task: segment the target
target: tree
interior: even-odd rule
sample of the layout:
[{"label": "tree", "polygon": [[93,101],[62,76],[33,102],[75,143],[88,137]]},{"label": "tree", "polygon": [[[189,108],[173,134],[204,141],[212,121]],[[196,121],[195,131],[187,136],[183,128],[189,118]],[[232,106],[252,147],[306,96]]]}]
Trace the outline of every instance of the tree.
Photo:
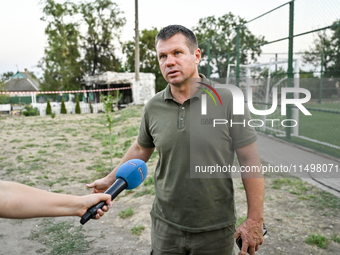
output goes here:
[{"label": "tree", "polygon": [[51,115],[52,113],[52,109],[50,104],[50,100],[48,98],[47,100],[46,115]]},{"label": "tree", "polygon": [[338,20],[333,23],[331,30],[324,30],[317,33],[313,46],[308,49],[302,56],[303,63],[314,67],[313,71],[319,73],[321,78],[320,70],[321,72],[321,64],[322,66],[322,78],[327,78],[320,81],[315,81],[315,79],[311,82],[308,83],[308,88],[312,94],[312,98],[319,98],[322,91],[322,97],[326,98],[330,98],[337,95],[338,93],[337,81],[328,78],[340,78],[340,20]]},{"label": "tree", "polygon": [[85,74],[94,75],[98,73],[109,71],[119,71],[120,64],[114,52],[115,48],[113,44],[114,39],[119,40],[122,28],[125,23],[125,19],[119,16],[121,13],[116,4],[109,0],[98,0],[93,2],[81,3],[79,8],[82,15],[82,22],[87,27],[87,31],[85,35],[81,36],[82,42],[81,48],[85,51],[85,55],[82,61],[82,67]]},{"label": "tree", "polygon": [[115,100],[114,96],[113,96],[109,94],[107,95],[103,95],[101,99],[105,112],[105,113],[107,120],[107,127],[109,132],[110,146],[110,152],[111,168],[113,168],[113,163],[112,158],[113,158],[112,137],[112,129],[114,122],[114,116],[109,113],[111,113],[113,109],[113,105]]},{"label": "tree", "polygon": [[331,31],[327,30],[322,31],[317,33],[313,46],[309,50],[305,51],[302,57],[303,63],[314,66],[314,71],[320,71],[322,63],[323,75],[324,78],[333,77],[340,77],[340,20],[336,20],[333,24]]},{"label": "tree", "polygon": [[81,114],[81,110],[79,101],[79,97],[77,94],[76,98],[76,102],[75,113],[77,114]]},{"label": "tree", "polygon": [[62,3],[64,4],[57,3],[53,0],[45,0],[43,10],[44,16],[40,19],[48,23],[44,33],[48,36],[48,45],[45,51],[45,55],[39,63],[39,65],[43,71],[43,81],[40,87],[44,90],[69,90],[78,89],[80,86],[80,81],[83,75],[79,61],[80,56],[79,47],[79,24],[72,17],[76,15],[78,11],[77,7],[74,3],[68,2]]},{"label": "tree", "polygon": [[62,98],[61,107],[61,114],[67,114],[67,110],[65,105],[64,98]]},{"label": "tree", "polygon": [[[5,81],[9,79],[12,75],[13,77],[13,72],[7,72],[0,75],[0,92],[3,91],[5,91]],[[7,104],[9,101],[9,95],[5,94],[0,94],[0,104]]]},{"label": "tree", "polygon": [[[54,0],[43,0],[44,7],[42,20],[47,22],[47,26],[45,32],[48,38],[48,45],[45,50],[45,55],[38,64],[43,70],[43,81],[41,85],[42,89],[47,90],[70,90],[79,89],[81,80],[84,75],[91,75],[105,71],[112,70],[118,70],[119,62],[115,56],[114,52],[113,39],[118,37],[120,33],[120,28],[125,24],[125,19],[118,16],[121,14],[116,4],[109,0],[97,0],[90,2],[83,2],[76,4],[68,1],[62,4],[58,3]],[[82,31],[87,31],[84,36]]]},{"label": "tree", "polygon": [[192,29],[194,31],[200,44],[199,46],[202,52],[203,57],[200,66],[200,72],[207,73],[208,66],[207,57],[208,59],[207,45],[210,44],[210,67],[211,73],[215,73],[219,75],[219,77],[226,77],[227,73],[228,53],[233,53],[229,55],[229,63],[235,63],[236,59],[236,41],[237,31],[236,27],[239,27],[240,33],[240,64],[248,64],[251,60],[255,62],[257,58],[262,52],[260,46],[248,48],[265,42],[264,36],[255,37],[245,25],[246,21],[244,19],[229,12],[226,14],[218,18],[211,16],[200,19],[197,26]]},{"label": "tree", "polygon": [[[7,104],[9,101],[9,96],[5,94],[0,94],[0,104]],[[1,79],[0,81],[0,92],[2,91],[6,91],[4,90],[5,84]]]},{"label": "tree", "polygon": [[10,79],[14,74],[12,71],[8,71],[6,72],[1,74],[1,76],[0,80],[5,81]]},{"label": "tree", "polygon": [[[145,29],[141,31],[139,39],[139,46],[140,56],[143,56],[140,60],[140,71],[148,73],[154,73],[156,77],[156,92],[163,90],[166,87],[167,83],[164,79],[162,75],[159,67],[157,55],[155,47],[155,38],[158,33],[159,32],[157,28],[150,29],[152,30]],[[135,41],[129,41],[124,44],[123,49],[123,53],[126,55],[127,59],[125,63],[125,70],[131,72],[135,72]]]},{"label": "tree", "polygon": [[[315,70],[320,70],[322,64],[323,71],[325,76],[327,76],[329,72],[329,68],[330,68],[333,62],[332,57],[334,53],[332,49],[331,48],[331,37],[327,34],[325,30],[321,31],[323,32],[319,32],[314,40],[314,44],[312,48],[311,46],[309,51],[305,51],[303,55],[302,54],[302,59],[304,64],[308,64],[314,66]],[[323,61],[321,61],[322,57],[323,54]]]},{"label": "tree", "polygon": [[334,65],[332,66],[330,71],[332,72],[334,77],[340,77],[340,20],[338,20],[333,23],[334,27],[332,28],[333,32],[332,39],[332,46],[334,53],[335,53],[333,57]]}]

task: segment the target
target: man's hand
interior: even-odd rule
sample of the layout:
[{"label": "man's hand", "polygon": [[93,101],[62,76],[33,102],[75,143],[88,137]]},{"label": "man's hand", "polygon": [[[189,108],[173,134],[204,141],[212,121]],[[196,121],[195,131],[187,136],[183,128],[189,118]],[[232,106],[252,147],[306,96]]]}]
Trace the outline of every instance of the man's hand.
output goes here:
[{"label": "man's hand", "polygon": [[113,184],[115,180],[112,180],[108,178],[108,176],[105,177],[100,179],[99,179],[90,184],[86,184],[87,187],[89,188],[93,188],[92,193],[103,193]]},{"label": "man's hand", "polygon": [[[242,173],[242,180],[246,193],[248,210],[247,215],[247,219],[237,230],[235,234],[236,240],[240,235],[242,239],[242,248],[239,255],[246,255],[249,246],[249,254],[254,255],[259,248],[263,241],[263,211],[264,189],[264,179],[262,173],[251,172],[250,174],[246,173]],[[240,165],[241,166],[250,166],[248,167],[256,166],[261,170],[261,163],[257,146],[255,142],[251,144],[235,150],[236,151]]]},{"label": "man's hand", "polygon": [[117,166],[110,174],[105,177],[101,179],[99,179],[90,184],[86,184],[88,188],[93,188],[92,193],[104,193],[116,180],[116,173],[119,167],[124,163],[129,160],[134,159],[140,159],[146,162],[148,161],[154,151],[155,148],[145,148],[139,145],[137,141],[137,139],[130,147],[124,156],[121,161]]},{"label": "man's hand", "polygon": [[247,254],[248,246],[249,248],[249,254],[251,255],[255,255],[255,251],[259,250],[259,245],[262,245],[263,241],[263,221],[255,221],[249,218],[246,221],[238,227],[235,234],[235,239],[237,239],[240,235],[242,239],[242,248],[240,252],[239,251],[239,255],[245,255]]},{"label": "man's hand", "polygon": [[140,159],[144,161],[145,162],[147,162],[151,156],[155,148],[145,148],[139,145],[137,141],[135,141],[130,147],[118,165],[110,174],[105,177],[101,179],[99,179],[90,184],[86,184],[88,188],[93,188],[92,193],[104,193],[116,180],[116,173],[118,169],[122,164],[131,159]]}]

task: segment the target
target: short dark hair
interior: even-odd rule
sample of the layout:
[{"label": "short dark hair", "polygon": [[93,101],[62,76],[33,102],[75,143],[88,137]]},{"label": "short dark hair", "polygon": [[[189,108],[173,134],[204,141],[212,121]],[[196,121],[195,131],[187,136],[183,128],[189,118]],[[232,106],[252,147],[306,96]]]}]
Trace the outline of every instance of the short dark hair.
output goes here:
[{"label": "short dark hair", "polygon": [[159,40],[166,40],[179,33],[183,34],[186,38],[188,48],[189,48],[192,54],[196,48],[197,50],[198,46],[197,39],[194,33],[189,29],[183,26],[179,25],[170,25],[166,27],[165,27],[156,35],[155,40],[155,47],[157,47],[157,44]]}]

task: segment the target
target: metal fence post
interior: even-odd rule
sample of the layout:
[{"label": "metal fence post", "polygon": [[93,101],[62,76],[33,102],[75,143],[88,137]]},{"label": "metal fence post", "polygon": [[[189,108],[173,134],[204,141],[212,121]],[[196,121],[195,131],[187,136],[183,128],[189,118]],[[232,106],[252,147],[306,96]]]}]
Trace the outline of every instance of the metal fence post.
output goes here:
[{"label": "metal fence post", "polygon": [[227,84],[229,84],[229,78],[228,80],[229,76],[228,78],[229,73],[228,73],[230,61],[230,53],[228,53],[227,56],[227,75],[226,73],[227,79]]},{"label": "metal fence post", "polygon": [[[277,63],[275,63],[275,77],[279,76],[277,74],[278,69],[277,68]],[[275,57],[275,62],[279,61],[278,60],[278,55],[276,52]]]},{"label": "metal fence post", "polygon": [[322,51],[321,60],[321,64],[320,79],[319,95],[319,102],[321,105],[322,99],[322,95],[323,83],[322,85],[323,81],[322,82],[323,74],[323,70],[324,58],[324,54]]},{"label": "metal fence post", "polygon": [[[293,76],[294,78],[293,69],[293,50],[294,30],[294,0],[289,3],[290,10],[289,11],[289,37],[288,58],[288,84],[287,82],[288,87],[293,87]],[[289,140],[291,139],[291,122],[290,120],[287,128],[286,126],[286,139]],[[287,105],[286,104],[287,115],[287,119],[291,119],[292,117],[292,107]],[[289,98],[293,98],[293,93],[288,93],[287,96]]]},{"label": "metal fence post", "polygon": [[208,58],[207,69],[207,78],[210,78],[211,71],[210,68],[210,38],[207,42],[207,54]]},{"label": "metal fence post", "polygon": [[236,29],[237,34],[236,37],[236,86],[239,87],[240,70],[240,51],[239,53],[240,49],[240,27],[239,25]]}]

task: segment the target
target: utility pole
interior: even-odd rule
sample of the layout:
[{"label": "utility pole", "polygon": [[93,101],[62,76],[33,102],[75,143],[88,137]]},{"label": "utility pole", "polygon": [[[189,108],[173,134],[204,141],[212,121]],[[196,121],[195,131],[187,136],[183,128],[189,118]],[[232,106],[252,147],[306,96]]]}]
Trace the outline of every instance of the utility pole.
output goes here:
[{"label": "utility pole", "polygon": [[135,76],[136,84],[139,80],[139,38],[138,21],[138,0],[135,0]]},{"label": "utility pole", "polygon": [[136,104],[140,104],[140,93],[139,74],[139,39],[138,20],[138,0],[135,0],[135,81],[133,87],[133,100],[135,103]]}]

